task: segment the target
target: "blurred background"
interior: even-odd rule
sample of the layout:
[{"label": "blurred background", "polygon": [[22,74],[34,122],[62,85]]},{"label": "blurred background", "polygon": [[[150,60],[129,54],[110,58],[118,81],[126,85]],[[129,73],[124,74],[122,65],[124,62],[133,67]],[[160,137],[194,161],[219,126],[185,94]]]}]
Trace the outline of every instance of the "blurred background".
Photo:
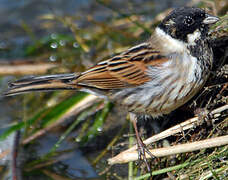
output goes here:
[{"label": "blurred background", "polygon": [[[121,52],[132,46],[142,42],[149,38],[154,28],[167,14],[173,8],[187,5],[201,7],[214,14],[219,16],[224,20],[214,29],[216,37],[227,37],[227,14],[228,4],[226,0],[162,0],[78,0],[0,0],[0,92],[6,91],[8,82],[13,81],[24,76],[61,73],[81,72],[98,62]],[[59,91],[55,92],[32,93],[13,97],[0,97],[0,179],[40,179],[45,180],[53,179],[57,180],[84,179],[127,179],[129,175],[129,168],[127,164],[111,166],[107,165],[107,159],[128,148],[129,144],[129,138],[134,138],[131,124],[126,119],[126,112],[112,104],[83,92]],[[188,177],[194,178],[211,168],[221,169],[216,176],[222,179],[228,175],[227,154],[219,154],[220,151],[227,153],[227,147],[215,152],[220,155],[214,159],[206,159],[207,166],[203,168],[190,164],[186,167],[172,172],[174,177],[179,177],[184,174]],[[142,133],[147,136],[194,116],[194,112],[181,110],[167,118],[180,119],[170,124],[159,124],[155,122],[142,121]],[[189,154],[154,160],[154,171],[187,162],[191,159],[198,160],[199,157],[205,160],[203,154]],[[207,93],[215,102],[207,106],[212,109],[227,103],[227,99],[222,90],[221,97],[216,96],[224,86],[217,87]],[[227,118],[225,114],[218,124],[223,127],[221,131],[213,130],[219,135],[227,133]],[[134,176],[139,176],[145,174],[146,170],[144,166],[138,167],[133,164]],[[198,99],[201,103],[195,106],[204,107],[208,104],[208,100],[205,96]],[[194,134],[197,139],[188,139],[190,135],[183,142],[191,140],[201,139],[202,132],[198,130]],[[154,179],[164,179],[170,177],[165,173],[160,172]],[[224,76],[218,81],[213,81],[220,85],[227,81]],[[173,138],[169,141],[177,143],[180,139]],[[222,62],[218,66],[227,64],[227,59]],[[205,131],[204,137],[211,137]],[[186,107],[194,107],[192,102]],[[222,50],[219,57],[226,52]],[[209,153],[215,153],[212,149]],[[156,129],[157,125],[162,127]],[[213,174],[208,178],[213,178]]]}]

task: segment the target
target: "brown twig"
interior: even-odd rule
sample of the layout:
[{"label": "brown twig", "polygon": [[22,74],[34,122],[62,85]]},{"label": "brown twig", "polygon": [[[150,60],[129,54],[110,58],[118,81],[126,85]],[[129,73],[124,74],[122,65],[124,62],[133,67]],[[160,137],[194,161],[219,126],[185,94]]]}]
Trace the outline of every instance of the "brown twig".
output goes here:
[{"label": "brown twig", "polygon": [[[156,157],[162,157],[175,154],[182,153],[190,152],[207,148],[217,147],[221,146],[226,145],[228,144],[228,135],[225,136],[217,137],[199,141],[190,143],[183,144],[167,147],[155,149],[151,149],[150,152]],[[107,160],[110,165],[117,164],[126,163],[132,161],[134,161],[138,159],[138,152],[136,151],[129,151],[126,153],[121,153],[116,156]],[[146,155],[147,158],[151,158],[152,157],[147,154]]]},{"label": "brown twig", "polygon": [[9,62],[0,61],[0,76],[7,75],[23,75],[38,74],[42,74],[47,73],[47,71],[58,66],[58,64],[56,63],[41,62],[18,60],[18,63],[17,61]]},{"label": "brown twig", "polygon": [[[192,128],[196,125],[198,124],[199,117],[196,117],[189,119],[184,122],[181,123],[166,130],[143,141],[144,144],[147,145],[165,138],[176,134],[184,131],[185,130]],[[135,160],[137,160],[137,152],[134,151],[137,149],[137,146],[132,146],[134,147],[130,148],[129,149],[122,152],[116,156],[112,158],[108,159],[108,161],[110,164],[123,163],[127,162],[130,160],[124,160],[125,157],[129,156],[129,158],[127,158],[132,160],[132,159],[132,155],[134,158],[136,155],[136,159],[133,158]],[[210,115],[212,115],[215,117],[221,116],[220,115],[220,113],[228,109],[228,105],[224,105],[224,106],[218,108],[211,111]],[[158,157],[169,155],[169,154],[160,155],[160,152],[156,152],[159,151],[164,148],[160,148],[162,149],[156,149],[151,151],[151,153],[155,156],[159,155]],[[175,146],[171,147],[173,148],[177,147]],[[228,135],[226,138],[227,138],[228,141]],[[178,147],[179,149],[179,144]],[[203,146],[199,147],[200,148]],[[202,147],[205,148],[207,147]]]}]

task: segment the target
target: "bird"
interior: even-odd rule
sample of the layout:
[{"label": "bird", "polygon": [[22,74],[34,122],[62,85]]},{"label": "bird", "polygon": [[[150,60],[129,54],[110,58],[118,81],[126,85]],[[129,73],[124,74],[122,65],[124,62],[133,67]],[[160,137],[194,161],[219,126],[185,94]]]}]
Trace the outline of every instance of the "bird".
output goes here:
[{"label": "bird", "polygon": [[151,154],[145,146],[138,132],[136,123],[140,116],[147,115],[153,118],[168,114],[187,102],[203,87],[209,76],[213,62],[213,53],[209,43],[209,27],[219,21],[218,17],[208,14],[202,9],[194,7],[179,7],[170,12],[155,29],[150,38],[146,41],[138,45],[134,46],[115,56],[98,63],[84,72],[78,73],[37,76],[32,76],[23,78],[9,84],[9,89],[5,92],[5,96],[10,96],[33,91],[63,90],[62,89],[82,91],[88,92],[102,98],[106,98],[113,102],[121,105],[126,108],[130,115],[130,119],[133,123],[135,129],[139,155],[145,162],[148,170],[150,169],[145,157],[145,153]]}]

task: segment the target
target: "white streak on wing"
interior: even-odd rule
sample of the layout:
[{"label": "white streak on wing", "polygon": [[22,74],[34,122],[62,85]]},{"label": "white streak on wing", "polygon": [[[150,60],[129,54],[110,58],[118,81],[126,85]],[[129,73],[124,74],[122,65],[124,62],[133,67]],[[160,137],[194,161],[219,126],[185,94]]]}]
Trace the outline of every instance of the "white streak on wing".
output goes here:
[{"label": "white streak on wing", "polygon": [[106,61],[102,61],[97,64],[99,65],[103,65],[109,62],[109,60],[104,60]]},{"label": "white streak on wing", "polygon": [[148,44],[146,43],[142,43],[140,44],[128,49],[127,51],[131,51],[138,48],[138,47],[145,46]]}]

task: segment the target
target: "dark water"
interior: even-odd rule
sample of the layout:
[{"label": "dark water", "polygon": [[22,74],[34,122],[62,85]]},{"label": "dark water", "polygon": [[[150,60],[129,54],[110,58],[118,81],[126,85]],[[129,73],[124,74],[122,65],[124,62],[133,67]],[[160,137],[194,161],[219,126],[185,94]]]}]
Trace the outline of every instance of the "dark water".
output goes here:
[{"label": "dark water", "polygon": [[[71,32],[58,22],[48,28],[41,26],[45,20],[41,19],[42,15],[55,14],[61,16],[70,15],[82,17],[76,22],[79,27],[88,26],[85,22],[85,17],[89,14],[93,16],[95,20],[104,22],[109,19],[109,17],[113,16],[113,12],[109,9],[97,3],[93,0],[0,0],[0,61],[8,59],[23,58],[24,55],[23,50],[24,46],[31,43],[32,41],[22,24],[26,24],[33,32],[37,39],[55,33],[69,33]],[[109,3],[113,6],[113,8],[125,13],[144,13],[146,18],[152,19],[156,14],[169,7],[175,7],[184,5],[187,1],[171,0],[166,0],[162,1],[158,0],[153,0],[154,8],[144,5],[152,2],[148,0],[134,0],[130,1],[114,0]],[[68,154],[69,158],[65,158],[57,164],[55,168],[58,173],[64,169],[60,174],[64,173],[68,175],[68,177],[97,178],[98,176],[95,169],[90,165],[86,157],[78,150],[74,150]],[[18,106],[16,102],[10,104],[1,98],[0,101],[0,133],[12,122],[11,111]],[[39,139],[38,144],[33,146],[38,155],[44,155],[53,146],[58,139],[58,135],[54,134],[50,134],[44,138]],[[0,144],[0,152],[7,148],[12,148],[13,144],[13,135],[4,142]],[[0,77],[0,89],[6,88],[7,82],[13,77]],[[63,142],[62,147],[73,148],[74,145],[68,142]],[[10,170],[5,173],[7,174],[1,173],[0,179],[10,177]],[[10,154],[9,156],[9,161],[0,160],[0,165],[10,165]],[[35,175],[36,176],[26,177],[26,179],[43,179],[43,176]],[[18,119],[21,115],[17,115]]]}]

